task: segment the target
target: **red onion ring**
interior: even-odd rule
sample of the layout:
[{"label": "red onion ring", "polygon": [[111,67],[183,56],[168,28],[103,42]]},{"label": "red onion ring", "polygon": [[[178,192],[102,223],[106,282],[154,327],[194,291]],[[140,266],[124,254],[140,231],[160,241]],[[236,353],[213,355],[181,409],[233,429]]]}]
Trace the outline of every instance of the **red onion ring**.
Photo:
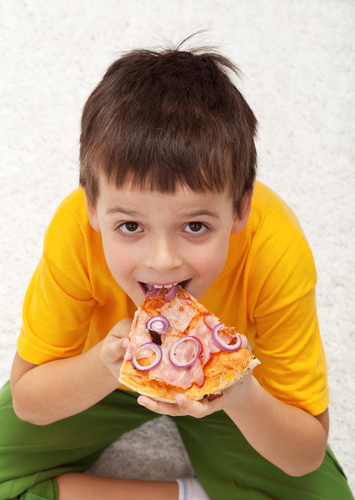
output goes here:
[{"label": "red onion ring", "polygon": [[169,329],[170,328],[170,324],[167,318],[163,316],[159,315],[157,315],[152,317],[147,321],[146,326],[147,330],[152,330],[156,332],[161,335],[166,333]]},{"label": "red onion ring", "polygon": [[[199,356],[201,352],[202,348],[201,343],[196,337],[190,336],[186,336],[182,338],[181,338],[174,343],[171,347],[169,351],[169,357],[170,361],[174,366],[179,367],[185,368],[191,366],[196,360]],[[192,340],[196,345],[197,349],[193,359],[187,362],[182,362],[178,361],[175,357],[175,352],[177,347],[182,343],[187,341],[191,341]]]},{"label": "red onion ring", "polygon": [[158,290],[159,289],[155,288],[154,289],[146,293],[146,297],[151,297],[155,295],[158,291]]},{"label": "red onion ring", "polygon": [[234,352],[240,348],[242,344],[242,340],[239,334],[237,334],[237,341],[236,343],[231,345],[226,343],[226,342],[219,337],[218,333],[219,329],[224,328],[226,326],[222,323],[218,323],[212,330],[212,339],[216,346],[220,348],[222,350],[230,352]]},{"label": "red onion ring", "polygon": [[[148,342],[138,347],[133,351],[132,356],[132,363],[136,369],[140,370],[141,371],[145,371],[150,370],[156,366],[161,362],[162,358],[162,351],[159,345],[156,344],[152,342]],[[149,347],[156,355],[155,359],[154,359],[150,365],[146,366],[142,366],[138,363],[137,359],[137,355],[138,355],[140,350],[147,347]]]},{"label": "red onion ring", "polygon": [[178,284],[177,284],[172,287],[171,288],[166,294],[164,298],[164,302],[167,302],[173,299],[175,296],[178,290]]}]

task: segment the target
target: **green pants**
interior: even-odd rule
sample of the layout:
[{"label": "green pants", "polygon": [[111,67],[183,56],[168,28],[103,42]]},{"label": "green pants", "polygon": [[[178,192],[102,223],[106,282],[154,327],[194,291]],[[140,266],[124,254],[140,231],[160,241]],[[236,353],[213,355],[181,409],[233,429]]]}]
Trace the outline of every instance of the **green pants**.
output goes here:
[{"label": "green pants", "polygon": [[[92,466],[105,448],[123,434],[158,416],[138,404],[134,393],[117,390],[91,408],[80,414],[46,426],[37,426],[22,421],[14,414],[10,387],[8,382],[0,391],[0,500],[8,499],[35,500],[59,498],[55,477],[66,472],[84,472]],[[181,417],[174,418],[191,461],[197,477],[212,500],[335,500],[354,500],[343,472],[329,447],[322,465],[317,471],[300,478],[292,478],[264,459],[248,444],[238,429],[224,412],[218,412],[205,418]]]}]

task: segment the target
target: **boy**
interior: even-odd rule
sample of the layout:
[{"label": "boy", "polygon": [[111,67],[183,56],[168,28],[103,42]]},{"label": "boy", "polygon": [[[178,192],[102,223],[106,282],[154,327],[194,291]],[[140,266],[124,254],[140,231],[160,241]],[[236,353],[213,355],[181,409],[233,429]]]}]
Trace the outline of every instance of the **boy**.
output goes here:
[{"label": "boy", "polygon": [[[80,187],[60,205],[46,233],[43,255],[25,297],[23,323],[9,384],[1,390],[0,498],[63,499],[205,499],[218,500],[271,498],[276,499],[353,498],[341,469],[327,445],[329,419],[325,360],[318,329],[315,302],[316,273],[309,248],[295,215],[272,191],[255,181],[256,165],[255,135],[257,122],[250,108],[227,74],[237,69],[230,61],[217,54],[175,49],[159,52],[137,50],[122,57],[112,65],[85,105],[82,118]],[[121,388],[117,390],[119,373],[134,311],[144,298],[147,285],[166,286],[179,282],[227,325],[234,325],[262,363],[250,375],[224,392],[224,396],[210,403],[205,400],[197,402],[180,395],[174,404],[159,403]],[[198,479],[174,482],[153,482],[100,478],[82,474],[96,461],[103,449],[122,434],[161,414],[171,415],[176,421]]]}]

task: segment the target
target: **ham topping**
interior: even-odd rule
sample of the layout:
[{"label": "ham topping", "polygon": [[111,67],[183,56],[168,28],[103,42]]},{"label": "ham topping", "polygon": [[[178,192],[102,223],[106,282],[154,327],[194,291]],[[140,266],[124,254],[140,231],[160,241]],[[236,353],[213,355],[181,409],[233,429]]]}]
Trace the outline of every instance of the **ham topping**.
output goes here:
[{"label": "ham topping", "polygon": [[[180,338],[175,336],[169,336],[171,337],[164,338],[161,347],[163,355],[161,363],[149,372],[149,380],[153,379],[162,380],[169,384],[177,387],[181,387],[185,389],[191,387],[194,381],[200,387],[203,385],[205,378],[203,367],[201,360],[199,359],[189,367],[184,369],[174,366],[169,359],[169,351],[174,342]],[[179,358],[182,359],[189,356],[189,351],[192,349],[188,342],[184,343],[179,350]],[[184,351],[186,348],[186,354]]]},{"label": "ham topping", "polygon": [[[130,335],[131,341],[128,346],[126,354],[129,360],[131,356],[134,350],[141,345],[152,341],[149,331],[146,330],[146,323],[151,316],[143,310],[139,310],[141,311],[138,317],[138,311],[137,311],[134,319],[132,327],[132,331]],[[133,331],[136,332],[132,335]]]},{"label": "ham topping", "polygon": [[195,313],[194,309],[190,306],[182,303],[176,295],[174,299],[164,304],[161,308],[161,315],[165,316],[169,321],[170,325],[177,330],[182,333],[186,330],[192,318],[194,317]]},{"label": "ham topping", "polygon": [[[159,314],[167,318],[172,328],[176,331],[176,335],[161,335],[162,361],[149,371],[149,378],[163,381],[171,385],[185,389],[190,388],[194,382],[200,387],[204,384],[205,376],[203,367],[210,359],[212,354],[221,351],[213,342],[211,332],[214,326],[220,321],[212,315],[207,313],[197,312],[192,305],[192,301],[182,296],[180,300],[178,293],[172,300],[165,303],[161,300],[159,291],[154,298],[154,309],[150,310],[149,305],[153,306],[152,299],[144,304],[144,309],[140,307],[138,321],[136,316],[132,327],[135,332],[126,353],[127,357],[131,360],[132,352],[140,345],[152,341],[151,335],[146,328],[146,323],[151,316]],[[189,326],[188,334],[197,338],[202,343],[202,350],[200,356],[191,366],[184,368],[174,366],[169,360],[169,349],[182,335]],[[180,360],[191,358],[192,342],[183,342],[179,348],[178,355]]]},{"label": "ham topping", "polygon": [[196,337],[200,340],[203,347],[203,350],[201,358],[204,365],[210,360],[211,354],[219,352],[220,350],[214,343],[211,336],[211,331],[214,326],[219,323],[219,320],[211,315],[203,315],[194,327],[190,329],[189,334]]}]

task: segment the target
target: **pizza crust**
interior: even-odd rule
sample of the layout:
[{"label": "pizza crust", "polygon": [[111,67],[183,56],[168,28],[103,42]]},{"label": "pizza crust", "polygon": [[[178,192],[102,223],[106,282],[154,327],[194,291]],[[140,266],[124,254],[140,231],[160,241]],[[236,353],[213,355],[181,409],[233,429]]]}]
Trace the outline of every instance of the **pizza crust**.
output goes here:
[{"label": "pizza crust", "polygon": [[[130,361],[126,362],[119,379],[122,384],[139,393],[148,396],[157,401],[175,403],[175,395],[183,393],[192,400],[200,400],[213,394],[221,392],[239,381],[261,362],[246,349],[241,349],[233,353],[220,352],[214,355],[213,360],[205,365],[206,382],[201,388],[194,383],[191,388],[187,389],[178,388],[157,380],[149,380],[149,376],[148,372],[141,372],[135,369]],[[225,358],[228,358],[227,363]]]}]

